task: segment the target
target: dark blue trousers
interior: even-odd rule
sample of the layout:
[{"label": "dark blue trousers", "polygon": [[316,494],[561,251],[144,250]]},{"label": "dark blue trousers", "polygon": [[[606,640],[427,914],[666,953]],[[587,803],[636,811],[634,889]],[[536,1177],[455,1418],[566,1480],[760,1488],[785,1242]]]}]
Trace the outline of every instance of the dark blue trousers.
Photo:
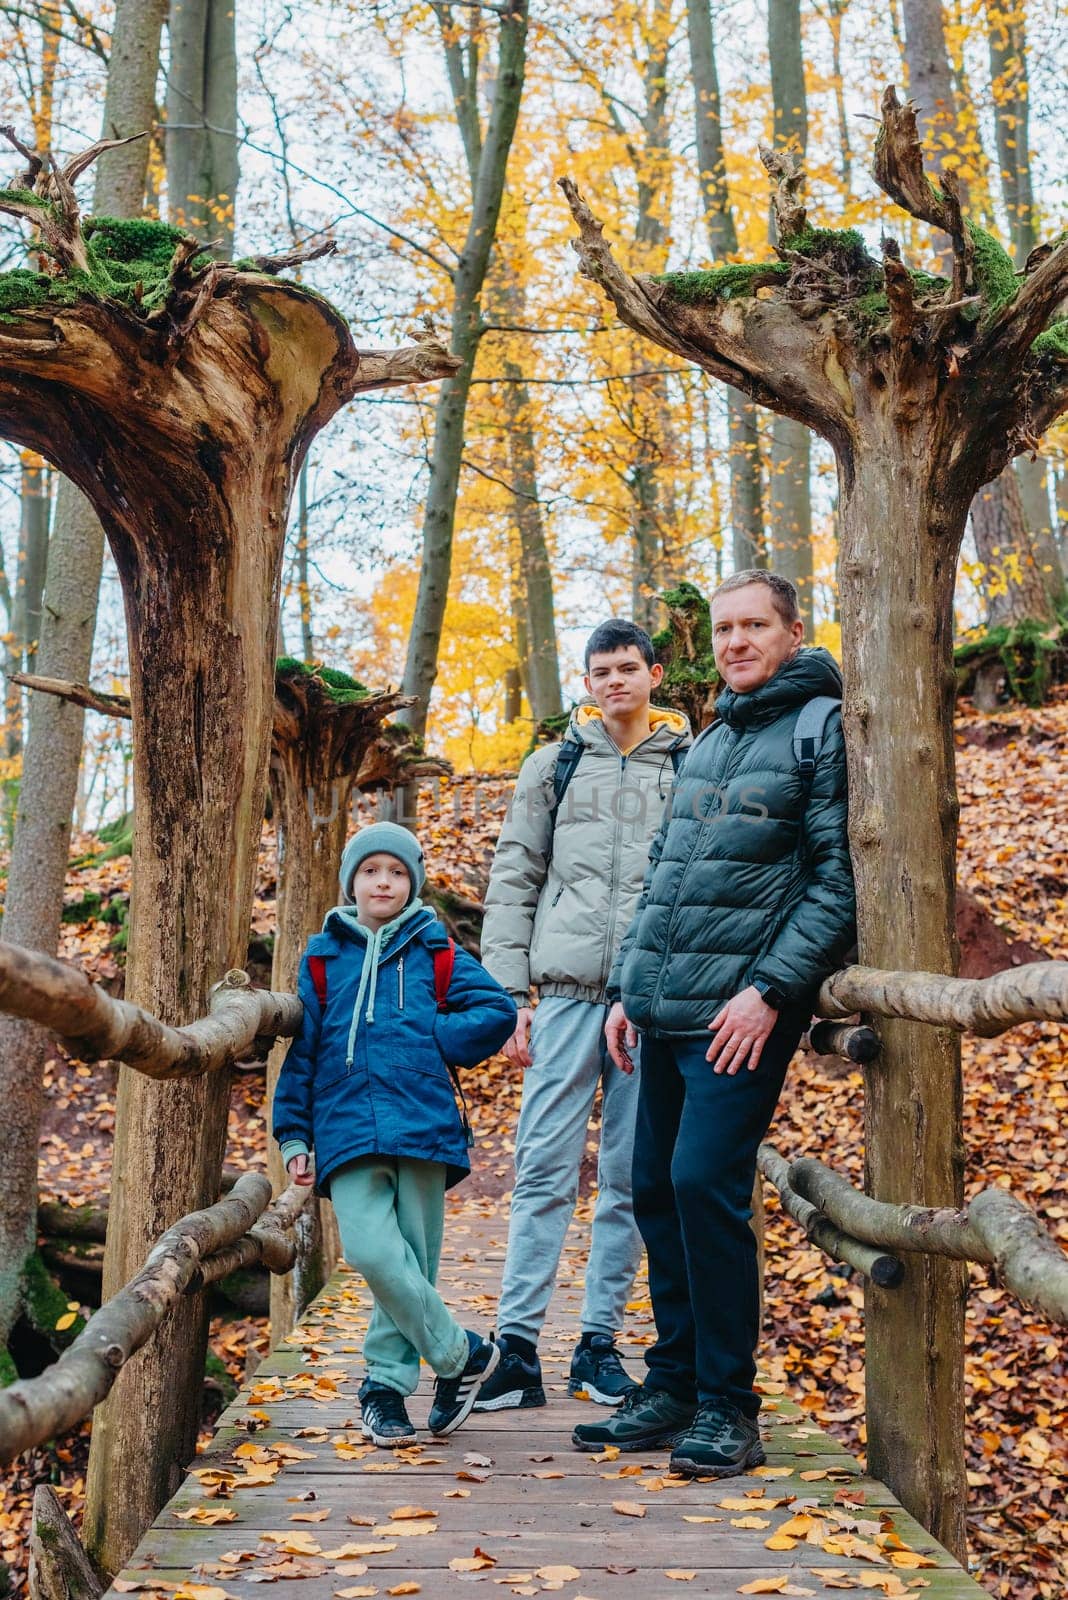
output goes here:
[{"label": "dark blue trousers", "polygon": [[648,1253],[649,1280],[658,1340],[646,1352],[647,1385],[685,1400],[724,1399],[751,1418],[757,1416],[761,1402],[753,1391],[755,1347],[759,1336],[759,1292],[756,1243],[750,1224],[757,1149],[771,1122],[789,1063],[809,1016],[784,1011],[767,1042],[757,1071],[717,1075],[704,1057],[711,1038],[642,1037],[641,1078],[633,1163],[634,1214]]}]

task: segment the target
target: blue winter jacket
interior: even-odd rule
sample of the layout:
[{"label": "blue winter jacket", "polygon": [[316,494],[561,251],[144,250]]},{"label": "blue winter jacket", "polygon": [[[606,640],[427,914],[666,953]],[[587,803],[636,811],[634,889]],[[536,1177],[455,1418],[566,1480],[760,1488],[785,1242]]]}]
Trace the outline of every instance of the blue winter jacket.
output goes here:
[{"label": "blue winter jacket", "polygon": [[[474,1066],[493,1054],[515,1030],[517,1013],[514,1001],[474,958],[457,946],[446,1012],[437,1011],[432,952],[447,946],[448,935],[430,908],[421,908],[385,943],[367,986],[360,985],[370,936],[339,909],[328,914],[322,933],[311,938],[300,965],[297,991],[304,1007],[302,1029],[290,1048],[280,1074],[273,1105],[273,1135],[280,1145],[297,1138],[315,1151],[317,1192],[328,1195],[331,1174],[343,1164],[372,1153],[446,1163],[448,1186],[470,1171],[466,1138],[448,1067]],[[325,958],[326,1004],[321,1006],[311,977],[309,957]],[[365,989],[353,1032],[354,1012],[361,987]]]}]

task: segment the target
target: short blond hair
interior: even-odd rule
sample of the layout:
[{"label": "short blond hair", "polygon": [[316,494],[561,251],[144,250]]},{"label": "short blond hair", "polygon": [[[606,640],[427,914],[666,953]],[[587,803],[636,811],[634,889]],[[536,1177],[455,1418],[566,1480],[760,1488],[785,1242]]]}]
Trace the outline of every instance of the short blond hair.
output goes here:
[{"label": "short blond hair", "polygon": [[773,572],[763,569],[745,569],[734,573],[720,584],[711,597],[710,605],[720,596],[754,584],[760,584],[770,590],[774,607],[787,626],[802,620],[796,589],[792,582]]}]

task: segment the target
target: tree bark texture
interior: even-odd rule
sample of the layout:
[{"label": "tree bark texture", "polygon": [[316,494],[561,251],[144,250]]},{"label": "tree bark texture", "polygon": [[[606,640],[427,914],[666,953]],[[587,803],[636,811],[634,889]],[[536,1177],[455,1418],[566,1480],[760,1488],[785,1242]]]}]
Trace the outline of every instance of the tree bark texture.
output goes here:
[{"label": "tree bark texture", "polygon": [[[737,237],[726,176],[721,101],[710,0],[686,0],[691,72],[694,88],[696,144],[703,209],[712,260],[721,262],[737,251]],[[731,553],[734,570],[748,569],[763,564],[763,512],[759,439],[755,410],[742,393],[730,388],[727,403],[730,488]]]},{"label": "tree bark texture", "polygon": [[[18,1381],[0,1392],[0,1461],[9,1462],[26,1448],[66,1432],[102,1402],[133,1355],[154,1336],[157,1340],[190,1289],[199,1288],[234,1269],[230,1248],[250,1234],[270,1203],[270,1183],[262,1174],[246,1173],[238,1181],[228,1196],[208,1208],[184,1217],[162,1234],[130,1281],[116,1290],[52,1367],[34,1379]],[[254,1243],[254,1256],[283,1271],[288,1264],[287,1252],[278,1250],[278,1226],[269,1224]],[[295,1189],[284,1198],[289,1211],[305,1198]]]},{"label": "tree bark texture", "polygon": [[[43,695],[31,694],[3,923],[4,937],[53,955],[57,948],[84,724],[83,710]],[[9,1111],[12,1141],[5,1183],[0,1194],[0,1343],[5,1344],[22,1299],[18,1287],[24,1263],[33,1248],[37,1193],[37,1155],[46,1037],[34,1024],[0,1017],[0,1099]],[[68,479],[60,478],[48,557],[40,638],[35,665],[42,674],[89,681],[104,540],[102,528],[87,499]],[[103,116],[104,138],[125,138],[151,126],[154,119],[160,36],[167,0],[117,0]],[[125,217],[141,214],[149,147],[147,139],[103,151],[95,174],[94,207],[97,214]]]},{"label": "tree bark texture", "polygon": [[1021,502],[1027,537],[1027,547],[1038,569],[1051,605],[1056,610],[1063,610],[1068,600],[1068,587],[1060,551],[1054,535],[1047,461],[1041,456],[1022,455],[1016,462],[1014,469],[1018,477]]},{"label": "tree bark texture", "polygon": [[[811,628],[813,577],[811,483],[811,443],[808,428],[803,424],[777,414],[772,417],[767,490],[769,538],[769,566],[795,585],[806,630]],[[803,160],[807,149],[807,97],[802,49],[800,0],[769,0],[768,26],[773,112],[773,147],[795,150]],[[777,242],[773,209],[770,227],[771,243]]]},{"label": "tree bark texture", "polygon": [[966,1209],[883,1203],[857,1190],[846,1179],[815,1158],[803,1158],[790,1164],[787,1178],[794,1189],[833,1223],[869,1245],[894,1251],[909,1257],[914,1254],[992,1265],[1011,1292],[1058,1324],[1068,1323],[1068,1257],[1030,1209],[1001,1187],[991,1187],[977,1194]]},{"label": "tree bark texture", "polygon": [[0,1010],[29,1019],[57,1034],[80,1061],[118,1060],[157,1082],[200,1077],[226,1066],[244,1053],[257,1037],[292,1037],[301,1027],[301,1004],[294,993],[253,989],[245,972],[235,968],[210,995],[210,1015],[183,1026],[169,1026],[137,1003],[111,996],[74,966],[3,940],[0,944]]},{"label": "tree bark texture", "polygon": [[[399,694],[380,694],[343,702],[331,698],[327,685],[315,673],[280,665],[276,675],[275,704],[269,772],[278,843],[277,929],[272,962],[272,989],[295,992],[300,958],[309,938],[320,930],[327,911],[339,901],[338,870],[346,836],[351,793],[384,720],[406,704]],[[292,1274],[271,1278],[271,1344],[279,1343],[324,1284],[336,1262],[325,1244],[320,1212],[326,1206],[313,1197],[299,1222],[297,1258]],[[267,1089],[271,1101],[288,1045],[276,1043],[268,1058]],[[277,1145],[270,1140],[268,1172],[276,1189],[288,1182]]]},{"label": "tree bark texture", "polygon": [[54,1490],[47,1485],[39,1484],[34,1491],[30,1530],[28,1588],[30,1600],[99,1600],[102,1587]]},{"label": "tree bark texture", "polygon": [[[482,329],[481,298],[504,192],[507,164],[519,113],[525,68],[528,0],[508,0],[500,9],[494,96],[483,140],[480,136],[476,78],[454,86],[454,98],[472,172],[472,204],[466,239],[453,278],[452,349],[461,361],[457,371],[443,382],[436,408],[429,483],[423,522],[423,556],[403,679],[403,692],[414,700],[408,719],[416,735],[425,735],[430,696],[434,684],[450,579],[456,503],[462,461],[466,407]],[[442,25],[448,39],[454,26],[447,6],[442,6]]]},{"label": "tree bark texture", "polygon": [[169,16],[170,61],[167,103],[166,150],[169,216],[177,225],[214,244],[221,259],[232,256],[234,232],[234,207],[238,178],[236,119],[237,84],[234,5],[231,0],[171,0]]},{"label": "tree bark texture", "polygon": [[833,1259],[848,1263],[867,1278],[891,1289],[900,1284],[905,1274],[901,1262],[886,1250],[866,1244],[848,1234],[844,1229],[796,1191],[790,1180],[790,1165],[773,1146],[765,1143],[758,1148],[758,1169],[778,1192],[782,1208],[806,1233],[810,1240]]},{"label": "tree bark texture", "polygon": [[[175,1024],[203,1011],[210,984],[245,955],[271,723],[281,554],[292,483],[311,439],[345,401],[370,384],[399,382],[425,367],[428,350],[376,357],[368,377],[345,323],[327,302],[271,275],[271,261],[250,272],[196,261],[196,244],[184,239],[176,245],[159,292],[128,308],[106,297],[27,311],[0,341],[0,428],[17,442],[45,452],[91,496],[108,534],[124,591],[132,678],[135,815],[128,998]],[[104,1568],[115,1569],[171,1492],[195,1442],[197,1389],[206,1333],[204,1305],[195,1300],[177,1310],[153,1345],[123,1377],[94,1429],[87,1493],[88,1544]],[[163,1089],[129,1073],[120,1075],[105,1296],[117,1288],[175,1215],[212,1203],[218,1192],[229,1096],[224,1072]],[[36,219],[61,269],[86,269],[87,257],[71,184],[90,152],[61,171],[41,173],[37,188],[50,210],[4,195],[0,204]],[[456,363],[438,348],[430,370],[451,372]]]},{"label": "tree bark texture", "polygon": [[1030,619],[1052,623],[1055,615],[1045,580],[1027,535],[1019,479],[1011,463],[994,482],[980,489],[971,505],[971,524],[978,557],[984,568],[981,581],[987,605],[987,621],[991,628],[1018,623]]},{"label": "tree bark texture", "polygon": [[1018,266],[1022,266],[1037,241],[1034,212],[1029,143],[1029,91],[1025,12],[1018,0],[986,0],[986,14],[997,149],[1002,191],[1012,240],[1012,253]]},{"label": "tree bark texture", "polygon": [[[1041,340],[1068,285],[1068,245],[1058,244],[1033,263],[1014,295],[1004,295],[1006,257],[992,283],[948,173],[936,189],[924,174],[914,112],[886,90],[874,164],[875,179],[889,196],[952,240],[951,283],[932,294],[910,274],[893,239],[885,241],[882,263],[852,253],[844,237],[807,245],[799,163],[787,152],[761,152],[776,179],[779,237],[802,245],[771,263],[750,266],[744,291],[736,297],[737,269],[636,279],[619,269],[596,220],[570,180],[561,181],[576,220],[581,268],[611,298],[624,324],[826,437],[835,451],[839,484],[841,613],[846,690],[843,711],[849,757],[851,845],[858,891],[862,960],[883,969],[955,972],[954,871],[957,808],[953,767],[952,601],[955,570],[971,496],[1068,405],[1068,388],[1052,334]],[[902,1294],[868,1288],[869,1466],[952,1551],[964,1552],[963,1361],[963,1273],[942,1260],[909,1263]],[[892,1019],[881,1028],[882,1058],[870,1071],[866,1131],[869,1188],[879,1200],[958,1206],[962,1192],[961,1086],[958,1043],[951,1031]],[[852,303],[882,285],[886,307],[873,326]],[[961,308],[979,301],[982,314],[966,323]]]},{"label": "tree bark texture", "polygon": [[1025,1022],[1041,1020],[1061,1022],[1068,1020],[1068,963],[1043,961],[1005,970],[983,979],[964,979],[919,970],[889,971],[851,965],[830,977],[821,988],[817,1006],[822,1014],[830,1017],[846,1017],[859,1010],[879,1016],[900,1018],[993,1037]]}]

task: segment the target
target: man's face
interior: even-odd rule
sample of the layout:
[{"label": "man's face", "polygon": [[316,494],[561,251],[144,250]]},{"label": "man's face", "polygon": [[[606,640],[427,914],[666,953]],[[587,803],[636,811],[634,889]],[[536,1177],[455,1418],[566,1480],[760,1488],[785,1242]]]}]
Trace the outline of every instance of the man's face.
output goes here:
[{"label": "man's face", "polygon": [[769,681],[783,664],[797,653],[803,636],[802,622],[786,623],[775,608],[771,591],[765,584],[753,583],[714,598],[711,607],[714,657],[720,674],[732,690],[739,693],[749,692]]},{"label": "man's face", "polygon": [[605,652],[592,654],[584,681],[586,688],[604,714],[616,717],[626,717],[648,705],[653,690],[663,678],[663,668],[658,663],[649,668],[637,646],[629,645]]}]

